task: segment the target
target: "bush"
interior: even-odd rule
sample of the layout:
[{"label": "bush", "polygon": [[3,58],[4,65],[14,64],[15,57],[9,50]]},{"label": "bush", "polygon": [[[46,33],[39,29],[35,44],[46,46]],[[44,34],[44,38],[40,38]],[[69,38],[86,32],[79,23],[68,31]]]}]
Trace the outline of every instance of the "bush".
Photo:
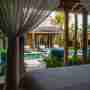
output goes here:
[{"label": "bush", "polygon": [[87,54],[88,64],[90,64],[90,48],[87,49]]},{"label": "bush", "polygon": [[7,64],[7,56],[6,52],[1,52],[1,64]]},{"label": "bush", "polygon": [[0,76],[1,76],[5,75],[7,67],[7,50],[6,50],[2,48],[0,48]]},{"label": "bush", "polygon": [[[57,57],[53,56],[53,57],[50,56],[44,60],[46,63],[48,68],[49,67],[63,67],[64,65],[64,58]],[[68,64],[69,66],[74,65],[80,65],[80,58],[77,56],[71,56],[73,57],[69,57],[68,60],[69,60]]]},{"label": "bush", "polygon": [[53,57],[50,56],[44,60],[46,63],[48,68],[49,67],[60,67],[64,66],[63,59],[64,58],[61,58],[53,56]]},{"label": "bush", "polygon": [[[56,50],[58,49],[52,49],[50,55],[49,53],[48,59],[47,57],[44,61],[46,62],[48,68],[49,67],[60,67],[64,66],[64,51],[65,50],[61,49]],[[67,65],[69,66],[74,65],[80,65],[80,57],[78,56],[70,55],[72,56],[68,56],[68,60],[69,60]],[[73,50],[73,48],[70,49]]]},{"label": "bush", "polygon": [[69,65],[79,65],[80,63],[80,58],[77,56],[71,56],[73,57],[69,57]]}]

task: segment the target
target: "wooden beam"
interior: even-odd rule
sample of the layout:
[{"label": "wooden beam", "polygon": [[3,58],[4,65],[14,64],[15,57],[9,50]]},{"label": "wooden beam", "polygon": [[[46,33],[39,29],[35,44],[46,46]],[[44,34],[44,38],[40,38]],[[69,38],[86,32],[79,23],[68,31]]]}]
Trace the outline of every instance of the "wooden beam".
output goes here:
[{"label": "wooden beam", "polygon": [[19,78],[19,65],[18,67],[19,63],[19,57],[18,56],[19,52],[18,54],[19,50],[19,41],[18,37],[15,37],[17,36],[12,34],[8,36],[8,44],[7,57],[7,75],[6,79],[7,83],[6,81],[7,85],[7,89],[5,90],[18,90]]},{"label": "wooden beam", "polygon": [[66,8],[70,11],[72,8],[76,3],[80,3],[80,0],[60,0],[60,4],[58,8]]},{"label": "wooden beam", "polygon": [[83,60],[84,62],[82,63],[87,63],[87,44],[88,40],[87,35],[87,16],[88,14],[85,8],[83,8]]},{"label": "wooden beam", "polygon": [[68,30],[69,18],[68,13],[69,13],[67,9],[66,8],[64,12],[65,14],[65,22],[64,26],[65,24],[64,29],[64,64],[67,65],[68,63]]},{"label": "wooden beam", "polygon": [[77,15],[77,13],[75,13],[75,28],[74,41],[74,45],[75,51],[74,55],[77,56],[77,33],[78,27],[78,23],[77,18],[78,20]]},{"label": "wooden beam", "polygon": [[22,36],[19,36],[19,56],[20,54],[19,58],[20,57],[19,61],[21,62],[19,64],[20,68],[20,78],[21,78],[25,70],[24,69],[24,35],[20,35]]}]

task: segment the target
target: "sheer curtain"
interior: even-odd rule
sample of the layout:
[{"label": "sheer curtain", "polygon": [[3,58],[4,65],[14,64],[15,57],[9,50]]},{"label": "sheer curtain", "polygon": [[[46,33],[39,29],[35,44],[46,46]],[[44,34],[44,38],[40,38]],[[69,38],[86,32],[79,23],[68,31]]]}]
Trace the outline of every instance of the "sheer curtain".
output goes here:
[{"label": "sheer curtain", "polygon": [[[38,26],[36,25],[39,25],[48,15],[49,11],[47,10],[48,8],[48,0],[0,0],[0,17],[1,21],[0,22],[0,26],[3,31],[4,32],[8,35],[10,35],[10,33],[19,34],[25,32],[29,30],[29,31],[34,30],[32,29]],[[6,29],[7,27],[7,31]]]},{"label": "sheer curtain", "polygon": [[[20,44],[19,37],[21,36],[25,33],[29,31],[31,31],[35,28],[49,15],[50,11],[51,10],[52,10],[57,7],[59,0],[0,0],[0,28],[5,35],[7,35],[8,39],[8,43],[7,58],[7,90],[17,90],[17,85],[19,81],[19,53],[20,55],[19,46],[19,42]],[[50,10],[47,9],[49,8]]]}]

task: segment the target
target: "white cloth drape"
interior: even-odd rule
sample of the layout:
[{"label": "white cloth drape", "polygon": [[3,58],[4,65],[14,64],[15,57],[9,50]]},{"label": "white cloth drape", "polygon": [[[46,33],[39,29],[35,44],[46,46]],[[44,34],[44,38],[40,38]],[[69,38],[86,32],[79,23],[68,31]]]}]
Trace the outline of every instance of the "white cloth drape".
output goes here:
[{"label": "white cloth drape", "polygon": [[45,19],[46,16],[48,16],[48,9],[47,11],[48,4],[47,0],[0,0],[0,27],[4,33],[6,33],[8,36],[10,33],[14,33],[18,34],[17,33],[19,34],[23,32],[25,32],[29,30],[32,30],[34,28]]},{"label": "white cloth drape", "polygon": [[51,9],[54,10],[52,9],[56,8],[59,3],[59,0],[0,0],[0,27],[5,34],[9,35],[11,33],[18,34],[23,33],[29,31],[27,30],[31,31],[39,25],[48,15]]}]

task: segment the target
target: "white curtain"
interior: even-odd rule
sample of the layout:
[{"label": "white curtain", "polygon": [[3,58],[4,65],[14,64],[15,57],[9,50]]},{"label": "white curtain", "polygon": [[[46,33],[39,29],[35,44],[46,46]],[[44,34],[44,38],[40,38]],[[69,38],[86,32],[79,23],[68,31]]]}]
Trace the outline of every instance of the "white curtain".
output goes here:
[{"label": "white curtain", "polygon": [[7,52],[8,50],[7,57],[7,85],[8,83],[7,88],[7,90],[17,90],[17,85],[18,81],[17,78],[18,80],[17,74],[19,74],[18,67],[19,69],[18,65],[19,61],[17,57],[19,56],[19,50],[18,52],[19,47],[18,42],[19,44],[19,39],[18,41],[17,36],[19,36],[26,32],[31,31],[35,28],[49,15],[50,11],[51,10],[52,10],[57,7],[58,3],[59,2],[56,2],[60,0],[0,0],[0,28],[5,35],[7,35],[8,39],[8,48]]},{"label": "white curtain", "polygon": [[11,33],[14,33],[19,34],[25,32],[29,31],[27,30],[31,31],[36,27],[47,17],[49,13],[48,8],[48,0],[0,0],[0,26],[3,32],[8,35]]}]

